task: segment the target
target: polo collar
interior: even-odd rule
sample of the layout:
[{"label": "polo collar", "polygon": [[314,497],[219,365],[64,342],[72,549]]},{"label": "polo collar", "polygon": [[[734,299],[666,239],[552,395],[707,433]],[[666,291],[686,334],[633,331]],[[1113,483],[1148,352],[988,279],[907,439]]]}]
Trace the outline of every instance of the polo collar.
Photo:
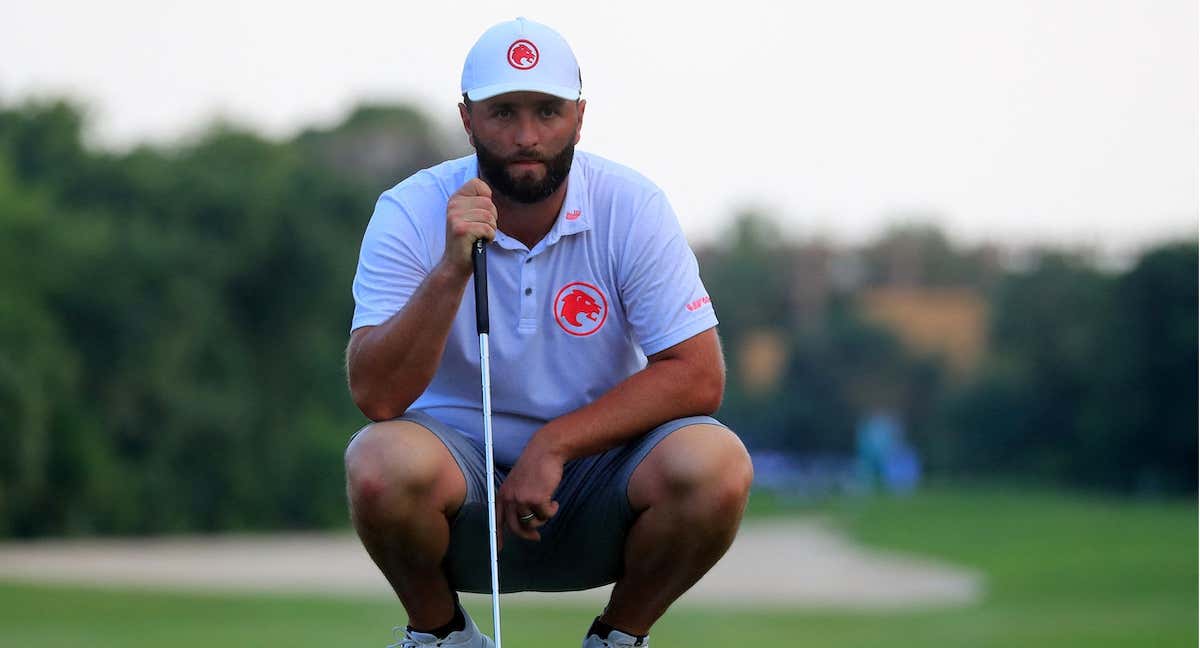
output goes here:
[{"label": "polo collar", "polygon": [[563,237],[592,229],[592,218],[587,181],[578,155],[576,155],[567,179],[567,193],[554,225],[544,238],[530,252],[536,252],[555,244]]},{"label": "polo collar", "polygon": [[[592,214],[586,175],[581,166],[581,158],[577,153],[567,179],[567,192],[562,206],[553,226],[543,239],[536,244],[530,253],[536,254],[558,242],[563,237],[592,229]],[[495,242],[502,248],[512,250],[525,250],[524,245],[515,239],[499,232]]]}]

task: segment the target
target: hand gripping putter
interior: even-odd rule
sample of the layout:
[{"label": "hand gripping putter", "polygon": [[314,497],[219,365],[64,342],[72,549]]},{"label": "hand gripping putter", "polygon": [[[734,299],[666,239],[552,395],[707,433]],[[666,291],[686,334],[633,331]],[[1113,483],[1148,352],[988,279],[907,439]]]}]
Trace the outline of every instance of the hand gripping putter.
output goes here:
[{"label": "hand gripping putter", "polygon": [[472,255],[474,271],[476,318],[480,349],[483,417],[485,440],[486,470],[492,606],[495,647],[501,648],[501,632],[499,598],[500,594],[497,541],[498,529],[496,518],[494,474],[495,475],[490,392],[490,375],[488,342],[489,324],[486,261],[486,240],[480,239],[475,242]]}]

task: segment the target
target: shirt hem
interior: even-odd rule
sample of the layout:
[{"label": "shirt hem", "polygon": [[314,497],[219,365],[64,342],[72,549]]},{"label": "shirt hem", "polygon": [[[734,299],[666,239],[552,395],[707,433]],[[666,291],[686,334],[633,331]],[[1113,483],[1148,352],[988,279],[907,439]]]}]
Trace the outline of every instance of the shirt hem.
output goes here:
[{"label": "shirt hem", "polygon": [[367,326],[377,326],[385,322],[389,317],[367,316],[360,316],[352,319],[351,332],[359,328]]},{"label": "shirt hem", "polygon": [[686,324],[666,334],[641,345],[644,355],[652,355],[686,340],[700,333],[716,326],[718,322],[714,313],[710,313],[709,317]]}]

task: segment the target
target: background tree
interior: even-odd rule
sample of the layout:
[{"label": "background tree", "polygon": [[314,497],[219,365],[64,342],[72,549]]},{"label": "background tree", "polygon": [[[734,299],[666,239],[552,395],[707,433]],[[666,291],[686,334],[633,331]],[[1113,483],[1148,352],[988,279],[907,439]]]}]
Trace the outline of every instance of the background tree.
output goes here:
[{"label": "background tree", "polygon": [[[353,306],[350,290],[361,236],[379,192],[415,170],[465,152],[418,111],[406,106],[365,106],[340,125],[273,141],[235,125],[221,124],[174,146],[142,146],[120,154],[85,147],[84,110],[65,101],[34,101],[0,108],[0,536],[321,527],[346,524],[341,456],[349,434],[366,422],[347,396],[342,356]],[[1045,251],[1030,265],[1006,269],[993,249],[959,249],[934,227],[909,223],[857,248],[788,240],[761,210],[739,216],[720,247],[699,250],[702,272],[719,314],[731,378],[720,415],[753,446],[797,453],[849,453],[856,425],[865,414],[882,406],[900,414],[923,453],[942,474],[1036,479],[1120,491],[1196,492],[1197,255],[1194,241],[1149,250],[1128,272],[1102,271],[1090,257]],[[993,320],[983,368],[964,382],[948,381],[940,360],[922,355],[860,310],[860,291],[890,286],[957,287],[987,295]]]}]

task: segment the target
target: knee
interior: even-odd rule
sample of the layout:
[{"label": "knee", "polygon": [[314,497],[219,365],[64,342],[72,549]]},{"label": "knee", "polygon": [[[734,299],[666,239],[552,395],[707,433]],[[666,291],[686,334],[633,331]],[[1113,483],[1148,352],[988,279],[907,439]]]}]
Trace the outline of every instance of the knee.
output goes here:
[{"label": "knee", "polygon": [[[445,469],[443,457],[436,452],[445,448],[432,448],[426,439],[420,439],[420,433],[433,437],[432,433],[407,422],[388,421],[369,425],[357,434],[347,448],[345,455],[347,491],[351,507],[357,514],[368,515],[401,507],[407,502],[431,496],[437,490]],[[440,444],[434,436],[433,441]]]},{"label": "knee", "polygon": [[682,434],[667,450],[660,465],[660,477],[664,492],[678,497],[699,498],[706,506],[718,511],[734,509],[740,513],[748,498],[753,478],[753,467],[748,452],[738,437],[728,429],[711,425],[703,425],[682,429],[671,436]]}]

